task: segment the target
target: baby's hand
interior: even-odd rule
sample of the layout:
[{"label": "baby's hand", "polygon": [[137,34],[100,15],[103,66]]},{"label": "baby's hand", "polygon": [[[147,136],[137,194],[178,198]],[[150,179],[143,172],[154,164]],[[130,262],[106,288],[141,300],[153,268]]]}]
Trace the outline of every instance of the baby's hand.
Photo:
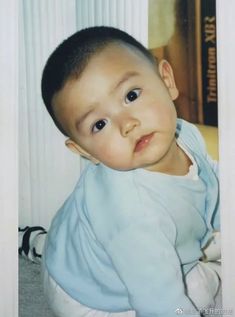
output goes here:
[{"label": "baby's hand", "polygon": [[221,238],[220,233],[219,231],[215,231],[214,230],[213,235],[209,240],[204,248],[202,249],[203,255],[202,259],[201,259],[203,262],[216,261],[221,259]]}]

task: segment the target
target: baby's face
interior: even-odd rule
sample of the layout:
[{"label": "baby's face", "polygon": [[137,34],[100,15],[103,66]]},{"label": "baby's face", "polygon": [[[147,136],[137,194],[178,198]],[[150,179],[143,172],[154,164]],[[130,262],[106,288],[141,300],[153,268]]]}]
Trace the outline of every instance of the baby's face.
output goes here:
[{"label": "baby's face", "polygon": [[137,51],[124,45],[116,44],[111,44],[92,57],[81,76],[77,79],[68,81],[60,92],[53,98],[53,105],[56,117],[68,133],[73,141],[73,147],[86,156],[90,156],[114,169],[127,170],[138,168],[145,168],[151,170],[161,170],[164,165],[164,159],[172,149],[176,126],[176,113],[173,101],[178,95],[171,69],[167,62],[161,62],[159,66],[160,76],[152,64]]}]

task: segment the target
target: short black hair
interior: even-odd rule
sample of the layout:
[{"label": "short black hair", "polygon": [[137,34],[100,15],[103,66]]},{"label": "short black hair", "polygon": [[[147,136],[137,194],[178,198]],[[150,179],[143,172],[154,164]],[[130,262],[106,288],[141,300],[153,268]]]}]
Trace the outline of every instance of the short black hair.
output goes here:
[{"label": "short black hair", "polygon": [[130,45],[141,52],[150,62],[155,63],[155,59],[148,49],[146,48],[134,38],[122,30],[116,28],[104,26],[96,26],[83,29],[69,37],[59,45],[49,57],[44,68],[42,76],[41,85],[42,98],[47,109],[57,127],[64,135],[68,136],[66,132],[56,118],[52,106],[52,99],[57,92],[61,90],[68,79],[77,78],[80,76],[87,65],[91,57],[96,53],[100,51],[108,45],[114,42],[119,42]]}]

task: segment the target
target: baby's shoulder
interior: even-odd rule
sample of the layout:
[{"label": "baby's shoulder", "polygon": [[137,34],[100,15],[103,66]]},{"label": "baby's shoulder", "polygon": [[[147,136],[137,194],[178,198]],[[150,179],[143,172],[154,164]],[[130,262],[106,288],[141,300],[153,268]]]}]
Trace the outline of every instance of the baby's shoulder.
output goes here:
[{"label": "baby's shoulder", "polygon": [[178,119],[177,122],[177,127],[176,134],[179,140],[188,148],[192,151],[195,152],[206,153],[206,147],[205,142],[201,133],[197,127],[193,124],[189,122],[182,119]]},{"label": "baby's shoulder", "polygon": [[106,198],[112,197],[113,195],[118,196],[128,192],[129,197],[131,193],[131,189],[135,190],[136,184],[134,175],[134,171],[120,171],[112,169],[102,164],[97,165],[90,165],[84,173],[82,182],[83,182],[86,189],[89,189],[89,192],[96,193],[99,195],[105,195]]}]

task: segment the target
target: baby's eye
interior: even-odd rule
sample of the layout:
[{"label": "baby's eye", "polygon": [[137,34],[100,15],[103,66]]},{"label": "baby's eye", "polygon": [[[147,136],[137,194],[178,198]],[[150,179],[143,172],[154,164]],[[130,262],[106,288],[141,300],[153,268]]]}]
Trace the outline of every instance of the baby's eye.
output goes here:
[{"label": "baby's eye", "polygon": [[99,132],[100,131],[104,128],[108,121],[106,120],[108,119],[100,119],[102,120],[98,120],[92,127],[92,132],[95,133]]},{"label": "baby's eye", "polygon": [[134,89],[128,92],[126,96],[125,101],[127,104],[131,102],[132,102],[138,98],[141,92],[141,89],[139,88],[135,88],[137,89]]}]

